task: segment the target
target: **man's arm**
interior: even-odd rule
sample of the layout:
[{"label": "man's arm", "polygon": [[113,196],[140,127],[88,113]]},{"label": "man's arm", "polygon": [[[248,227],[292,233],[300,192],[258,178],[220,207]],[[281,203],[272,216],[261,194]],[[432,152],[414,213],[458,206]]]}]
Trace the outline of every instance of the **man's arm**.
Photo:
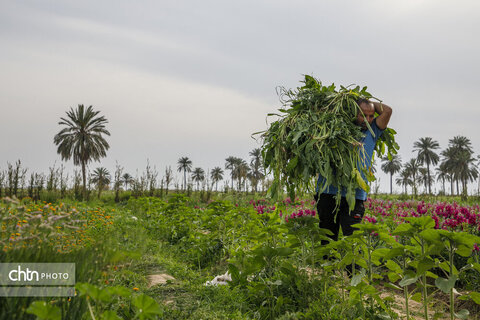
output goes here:
[{"label": "man's arm", "polygon": [[382,103],[376,102],[371,101],[375,108],[375,112],[379,114],[380,115],[376,118],[376,122],[377,126],[380,130],[384,130],[386,129],[390,119],[392,112],[392,108]]}]

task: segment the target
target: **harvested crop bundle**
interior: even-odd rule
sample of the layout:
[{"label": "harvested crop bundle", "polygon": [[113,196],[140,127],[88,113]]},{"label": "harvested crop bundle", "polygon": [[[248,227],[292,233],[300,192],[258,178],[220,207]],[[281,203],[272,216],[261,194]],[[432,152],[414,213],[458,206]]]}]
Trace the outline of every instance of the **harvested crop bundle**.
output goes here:
[{"label": "harvested crop bundle", "polygon": [[[315,177],[320,173],[325,179],[325,186],[332,185],[338,188],[337,203],[340,203],[341,188],[346,189],[346,200],[352,210],[355,203],[355,189],[360,188],[368,192],[368,182],[375,179],[370,169],[363,165],[365,157],[365,152],[362,145],[358,141],[365,135],[361,128],[355,122],[358,113],[363,113],[357,102],[358,98],[375,99],[371,94],[366,91],[368,87],[361,87],[350,88],[341,86],[338,92],[333,84],[329,86],[323,86],[320,81],[310,76],[305,76],[303,86],[294,90],[281,88],[279,94],[283,107],[279,110],[281,114],[268,114],[278,117],[262,135],[263,139],[262,154],[265,166],[269,173],[273,173],[273,182],[268,195],[277,199],[283,193],[285,186],[290,197],[294,199],[296,192],[310,192],[314,190]],[[377,142],[375,149],[377,156],[381,156],[387,152],[389,159],[399,148],[394,139],[395,131],[388,127]],[[371,126],[366,122],[368,130],[374,135]]]}]

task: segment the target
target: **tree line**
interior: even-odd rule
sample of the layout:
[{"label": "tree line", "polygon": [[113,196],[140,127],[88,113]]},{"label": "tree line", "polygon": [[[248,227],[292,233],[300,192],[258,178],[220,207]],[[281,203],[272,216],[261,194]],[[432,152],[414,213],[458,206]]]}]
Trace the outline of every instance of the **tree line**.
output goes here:
[{"label": "tree line", "polygon": [[432,185],[436,181],[441,183],[442,188],[440,194],[447,194],[447,184],[450,183],[450,195],[461,195],[465,198],[468,194],[467,186],[469,182],[474,182],[479,177],[477,193],[480,192],[480,178],[478,169],[480,165],[480,156],[475,157],[471,142],[467,137],[461,136],[456,136],[449,140],[447,148],[439,152],[440,147],[439,143],[430,137],[424,137],[415,142],[413,150],[417,156],[412,158],[407,162],[403,164],[399,155],[395,155],[391,158],[383,157],[381,167],[382,171],[390,175],[390,193],[392,193],[393,183],[393,175],[400,174],[395,180],[396,184],[402,187],[404,194],[408,193],[407,187],[410,187],[412,195],[417,195],[420,186],[424,186],[424,193],[432,194]]},{"label": "tree line", "polygon": [[[4,192],[7,196],[27,195],[37,201],[42,191],[60,191],[60,196],[64,197],[71,179],[71,192],[76,199],[88,199],[92,190],[96,190],[99,199],[103,190],[111,188],[114,192],[116,201],[119,201],[121,190],[130,190],[132,196],[152,195],[158,192],[167,194],[173,181],[175,190],[191,191],[195,183],[196,190],[201,190],[218,191],[218,182],[224,181],[225,170],[229,170],[230,186],[227,181],[223,187],[224,191],[233,190],[259,192],[259,185],[264,192],[269,186],[259,147],[249,152],[250,162],[235,156],[226,157],[224,169],[216,167],[206,173],[202,167],[193,167],[192,161],[187,157],[180,157],[177,162],[177,172],[184,174],[180,185],[175,178],[171,166],[167,167],[162,178],[158,181],[159,172],[147,162],[146,170],[140,175],[133,176],[117,163],[113,176],[105,167],[98,167],[88,174],[87,169],[89,162],[97,161],[106,156],[109,145],[105,137],[111,135],[106,128],[108,121],[90,106],[86,109],[82,104],[66,112],[66,117],[61,117],[59,124],[62,128],[54,137],[54,143],[62,160],[73,159],[74,166],[80,166],[80,171],[75,170],[71,178],[65,172],[63,164],[59,168],[51,167],[47,175],[40,173],[31,173],[27,180],[27,170],[22,167],[20,159],[14,164],[7,163],[7,170],[0,171],[0,198]],[[450,139],[446,149],[438,153],[439,143],[430,137],[421,138],[413,144],[416,156],[403,164],[399,155],[394,155],[390,158],[382,158],[381,170],[390,175],[390,194],[393,188],[393,176],[398,173],[395,183],[403,188],[406,195],[410,186],[412,194],[417,195],[420,186],[424,185],[424,193],[432,194],[431,187],[435,180],[443,185],[441,193],[446,194],[446,183],[450,182],[450,194],[467,195],[467,184],[479,177],[478,166],[480,162],[480,157],[475,158],[470,140],[462,135]]]},{"label": "tree line", "polygon": [[[147,162],[147,168],[142,175],[134,177],[128,173],[124,173],[124,168],[117,164],[113,176],[105,167],[97,167],[91,173],[87,172],[88,164],[93,161],[97,161],[106,156],[109,145],[105,137],[111,135],[106,128],[107,120],[104,116],[100,116],[98,111],[94,111],[92,106],[79,105],[66,112],[66,117],[61,117],[59,123],[62,128],[54,137],[54,143],[62,160],[68,160],[73,159],[74,166],[80,166],[80,171],[75,170],[72,179],[72,185],[71,189],[74,197],[78,199],[87,199],[94,188],[97,192],[97,197],[100,198],[102,191],[111,187],[115,193],[115,201],[119,200],[121,190],[129,189],[134,196],[147,195],[154,195],[157,189],[167,193],[171,184],[174,180],[173,172],[170,166],[165,169],[165,173],[158,184],[158,171]],[[5,192],[5,196],[29,196],[37,201],[42,191],[60,191],[63,198],[66,194],[69,177],[65,172],[63,165],[59,168],[51,167],[48,176],[41,173],[32,173],[29,181],[25,181],[27,169],[23,168],[19,159],[14,165],[8,163],[6,171],[0,171],[0,197]],[[251,159],[250,163],[241,158],[230,156],[225,160],[225,169],[230,171],[231,183],[231,189],[234,190],[234,181],[238,191],[248,191],[248,181],[252,190],[257,192],[259,183],[264,191],[265,183],[265,178],[260,149],[256,148],[250,152]],[[196,187],[199,191],[201,183],[203,189],[212,190],[215,184],[215,191],[218,191],[218,182],[224,180],[224,172],[222,168],[218,167],[213,168],[209,174],[199,167],[192,169],[192,161],[187,157],[181,157],[177,163],[177,171],[183,173],[182,191],[192,189],[192,181],[196,183]],[[175,189],[180,190],[179,186],[175,182]],[[228,191],[229,187],[225,185],[224,190]],[[191,174],[187,182],[187,173]]]}]

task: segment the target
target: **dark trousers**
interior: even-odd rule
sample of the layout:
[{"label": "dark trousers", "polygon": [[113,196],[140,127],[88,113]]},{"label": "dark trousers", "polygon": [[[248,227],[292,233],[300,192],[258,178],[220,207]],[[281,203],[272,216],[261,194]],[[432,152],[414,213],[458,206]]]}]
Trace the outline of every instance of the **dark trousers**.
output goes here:
[{"label": "dark trousers", "polygon": [[[364,202],[365,201],[356,199],[354,210],[350,212],[348,204],[345,197],[341,197],[340,207],[335,220],[336,208],[336,202],[334,195],[326,194],[321,194],[318,202],[317,203],[317,209],[319,216],[319,224],[320,228],[324,228],[329,230],[334,234],[328,237],[335,241],[338,240],[339,230],[341,225],[343,235],[347,236],[352,234],[357,229],[351,226],[357,223],[361,223],[365,211]],[[347,275],[352,276],[352,265],[346,265]],[[328,244],[328,240],[322,240],[321,244],[324,245]],[[357,271],[360,266],[355,265]],[[329,257],[323,257],[326,259]]]},{"label": "dark trousers", "polygon": [[[352,227],[353,224],[361,223],[365,210],[363,200],[356,200],[354,210],[350,212],[345,196],[341,198],[340,207],[335,221],[336,207],[336,202],[334,195],[322,193],[317,204],[317,209],[319,216],[319,224],[320,228],[324,228],[329,230],[334,234],[330,238],[335,241],[338,240],[339,229],[341,225],[343,235],[347,236],[352,234],[357,229]],[[329,242],[325,240],[322,241],[322,245]]]}]

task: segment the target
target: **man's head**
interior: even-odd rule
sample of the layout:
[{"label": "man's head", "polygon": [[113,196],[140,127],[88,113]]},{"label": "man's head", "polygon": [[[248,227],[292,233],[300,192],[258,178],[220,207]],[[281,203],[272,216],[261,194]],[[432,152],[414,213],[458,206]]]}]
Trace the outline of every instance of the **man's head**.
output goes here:
[{"label": "man's head", "polygon": [[375,109],[373,103],[372,103],[366,99],[361,98],[357,100],[357,103],[362,111],[361,113],[360,110],[357,114],[356,124],[360,126],[362,130],[366,130],[367,128],[365,121],[367,121],[371,125],[374,119]]}]

